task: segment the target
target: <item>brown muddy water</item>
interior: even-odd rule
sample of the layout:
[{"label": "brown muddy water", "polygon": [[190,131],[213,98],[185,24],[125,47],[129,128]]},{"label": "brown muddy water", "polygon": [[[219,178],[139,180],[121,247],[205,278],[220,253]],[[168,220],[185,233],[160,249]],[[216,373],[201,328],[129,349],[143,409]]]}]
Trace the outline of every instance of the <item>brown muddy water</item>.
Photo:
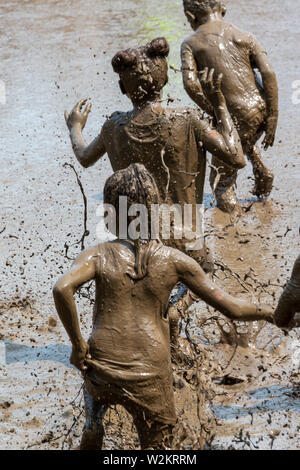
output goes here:
[{"label": "brown muddy water", "polygon": [[[65,107],[69,110],[79,98],[90,97],[94,106],[84,133],[88,141],[96,135],[107,114],[119,109],[129,109],[129,101],[119,93],[118,79],[110,67],[111,56],[120,49],[164,35],[171,44],[170,64],[178,69],[180,42],[190,31],[183,14],[180,0],[72,1],[14,1],[1,1],[1,64],[0,79],[6,90],[6,104],[0,104],[1,133],[0,138],[1,157],[0,286],[0,449],[38,449],[77,448],[82,424],[81,377],[69,364],[70,344],[55,314],[51,291],[54,281],[72,263],[64,257],[64,245],[76,242],[82,235],[82,198],[72,170],[62,165],[74,161],[63,114]],[[232,0],[227,2],[228,20],[256,35],[266,48],[278,76],[280,92],[280,122],[275,146],[263,156],[276,176],[274,190],[268,203],[258,203],[250,194],[252,183],[250,167],[240,173],[238,184],[238,194],[242,204],[248,211],[234,223],[216,209],[210,207],[211,195],[208,185],[206,189],[206,230],[217,260],[230,269],[217,271],[217,282],[229,291],[247,298],[258,297],[275,305],[299,252],[300,104],[292,104],[293,83],[300,79],[299,57],[300,15],[294,0],[279,2],[268,0]],[[299,399],[299,330],[294,330],[286,339],[274,328],[253,325],[251,346],[244,348],[221,344],[219,332],[204,326],[199,330],[194,320],[192,335],[210,357],[206,372],[210,379],[211,393],[206,415],[214,413],[216,423],[211,447],[218,449],[271,449],[299,449],[300,404]],[[193,383],[193,366],[187,365],[174,371],[178,414],[188,433],[182,447],[196,449],[199,423],[196,417],[197,384]],[[76,164],[88,198],[88,245],[96,242],[97,210],[105,180],[112,170],[105,156],[95,167],[84,171]],[[133,448],[138,442],[127,418],[124,426],[113,409],[107,420],[105,448]],[[180,74],[171,71],[167,92],[175,99],[174,105],[190,103],[182,88]],[[86,299],[81,298],[78,303],[85,334],[89,335],[91,308]],[[205,305],[198,304],[191,309],[191,318],[206,318],[211,315]],[[69,256],[74,257],[81,248],[77,245],[70,249]]]}]

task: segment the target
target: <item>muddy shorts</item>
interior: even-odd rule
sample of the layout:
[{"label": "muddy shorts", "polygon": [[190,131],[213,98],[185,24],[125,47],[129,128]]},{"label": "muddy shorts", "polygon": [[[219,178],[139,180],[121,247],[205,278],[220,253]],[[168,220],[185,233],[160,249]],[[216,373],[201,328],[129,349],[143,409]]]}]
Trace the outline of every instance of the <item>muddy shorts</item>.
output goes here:
[{"label": "muddy shorts", "polygon": [[134,415],[142,413],[146,421],[150,423],[157,422],[170,426],[175,426],[177,421],[174,398],[172,374],[164,371],[161,375],[157,375],[151,374],[151,376],[133,376],[127,375],[125,370],[123,378],[115,376],[106,372],[102,374],[97,370],[90,368],[85,376],[85,385],[88,392],[94,399],[104,406],[121,405],[130,413]]},{"label": "muddy shorts", "polygon": [[255,145],[262,135],[265,129],[266,110],[262,110],[257,112],[251,119],[240,120],[237,126],[237,130],[239,134],[244,151],[246,153]]},{"label": "muddy shorts", "polygon": [[[236,128],[239,134],[241,141],[244,153],[249,154],[264,132],[265,126],[266,110],[261,110],[249,119],[245,119],[239,120],[238,124],[236,124]],[[212,168],[210,176],[210,183],[213,188],[217,175],[214,167],[218,168],[221,175],[215,191],[217,198],[230,188],[236,184],[238,172],[237,170],[227,165],[217,158],[213,155],[212,160]]]}]

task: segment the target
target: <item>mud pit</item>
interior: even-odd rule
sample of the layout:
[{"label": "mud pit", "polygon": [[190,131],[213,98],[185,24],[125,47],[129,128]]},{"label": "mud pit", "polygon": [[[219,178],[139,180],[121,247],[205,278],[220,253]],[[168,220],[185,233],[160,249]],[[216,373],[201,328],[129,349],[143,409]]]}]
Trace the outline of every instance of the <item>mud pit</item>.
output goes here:
[{"label": "mud pit", "polygon": [[[70,344],[55,314],[51,291],[54,280],[72,263],[65,258],[65,243],[71,245],[81,239],[83,228],[83,202],[75,175],[65,162],[73,163],[79,172],[88,199],[88,228],[91,234],[84,242],[90,246],[96,241],[97,209],[104,182],[111,170],[105,156],[93,169],[82,171],[74,162],[62,111],[86,95],[92,99],[95,118],[89,120],[85,133],[87,140],[96,134],[106,115],[117,109],[128,109],[128,102],[118,91],[117,77],[109,66],[112,55],[129,44],[142,43],[164,34],[171,45],[170,64],[179,69],[179,49],[181,41],[190,31],[182,12],[181,1],[139,1],[115,2],[113,11],[110,2],[72,2],[72,6],[48,0],[27,2],[8,1],[0,9],[7,23],[2,32],[1,62],[3,66],[0,78],[6,84],[6,105],[0,105],[2,131],[0,138],[5,163],[1,169],[1,177],[0,268],[1,272],[0,345],[0,449],[38,449],[77,448],[83,420],[80,376],[69,364]],[[229,2],[228,20],[256,35],[266,48],[277,74],[280,88],[280,117],[276,145],[265,154],[266,164],[275,174],[275,188],[269,201],[262,205],[249,196],[252,185],[250,165],[239,175],[238,195],[247,212],[234,225],[229,217],[210,207],[211,196],[208,184],[206,190],[206,230],[219,265],[216,281],[227,290],[251,299],[252,294],[275,305],[299,252],[299,147],[297,131],[300,124],[298,106],[292,104],[292,83],[300,78],[295,57],[300,34],[298,30],[299,16],[292,0],[286,1],[284,7],[269,1],[233,1]],[[213,314],[202,302],[191,309],[188,330],[195,341],[200,344],[203,371],[197,379],[194,361],[176,367],[174,378],[178,413],[184,426],[178,430],[177,447],[199,448],[199,421],[197,417],[197,391],[205,373],[207,378],[206,406],[199,408],[205,425],[211,430],[211,448],[299,449],[299,362],[293,361],[299,350],[299,329],[282,341],[276,328],[265,327],[247,349],[217,343],[220,339],[219,328],[208,323],[199,330],[199,323]],[[138,444],[129,419],[121,426],[122,410],[113,410],[107,416],[105,448],[131,449]],[[167,90],[176,105],[191,104],[183,91],[180,74],[170,71],[170,84]],[[85,335],[89,335],[91,308],[84,289],[78,303]],[[79,243],[67,251],[71,259],[81,250]],[[193,322],[193,311],[199,314],[197,322]],[[254,325],[254,334],[261,325]],[[185,337],[185,321],[182,332]]]}]

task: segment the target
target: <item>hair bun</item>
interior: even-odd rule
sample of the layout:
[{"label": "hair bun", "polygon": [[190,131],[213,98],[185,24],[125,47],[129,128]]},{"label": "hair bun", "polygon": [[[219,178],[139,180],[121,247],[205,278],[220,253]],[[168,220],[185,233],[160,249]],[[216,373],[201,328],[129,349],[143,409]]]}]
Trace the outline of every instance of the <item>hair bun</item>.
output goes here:
[{"label": "hair bun", "polygon": [[170,49],[169,45],[167,41],[164,37],[160,37],[162,38],[157,38],[153,40],[146,46],[147,54],[150,56],[158,56],[167,57],[169,53]]},{"label": "hair bun", "polygon": [[115,72],[118,73],[125,69],[127,67],[131,66],[135,64],[137,60],[135,51],[132,49],[126,49],[128,50],[118,52],[113,58],[112,61],[112,66]]}]

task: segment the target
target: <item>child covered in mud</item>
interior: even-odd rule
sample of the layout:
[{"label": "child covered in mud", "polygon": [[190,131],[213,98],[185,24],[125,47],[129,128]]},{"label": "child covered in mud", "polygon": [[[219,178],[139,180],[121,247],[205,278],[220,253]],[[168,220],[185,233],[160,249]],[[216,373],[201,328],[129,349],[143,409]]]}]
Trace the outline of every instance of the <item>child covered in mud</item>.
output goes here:
[{"label": "child covered in mud", "polygon": [[[166,311],[170,293],[178,281],[183,282],[199,297],[231,319],[240,320],[272,320],[272,310],[268,307],[233,298],[211,282],[197,262],[180,251],[163,245],[159,239],[151,239],[149,234],[148,238],[121,239],[101,244],[85,251],[77,258],[69,272],[58,281],[54,289],[54,297],[57,311],[72,343],[71,362],[84,374],[85,390],[86,421],[80,446],[81,450],[101,450],[104,433],[102,421],[109,406],[120,404],[132,415],[139,437],[142,449],[157,449],[170,448],[172,444],[172,430],[176,422],[170,355],[169,321]],[[159,203],[159,193],[154,179],[142,164],[132,164],[129,168],[115,172],[106,182],[104,190],[104,203],[116,209],[118,227],[119,197],[127,197],[129,211],[134,204],[141,204],[147,208],[149,233],[151,232],[151,205]],[[97,283],[92,333],[87,344],[82,337],[74,297],[76,290],[85,283],[93,280]],[[128,226],[133,218],[127,217]]]},{"label": "child covered in mud", "polygon": [[[217,75],[223,75],[221,88],[226,100],[227,106],[239,133],[244,152],[252,164],[255,178],[254,194],[260,197],[266,197],[271,193],[274,176],[262,161],[260,151],[256,144],[265,131],[263,145],[265,150],[274,143],[278,117],[278,89],[276,77],[265,51],[253,36],[222,20],[226,13],[226,8],[220,1],[212,0],[183,0],[185,14],[191,26],[195,32],[183,42],[181,52],[183,79],[185,89],[194,102],[211,116],[218,119],[211,105],[206,98],[199,81],[199,76],[205,68],[214,69]],[[217,204],[220,209],[227,212],[232,212],[238,205],[234,189],[237,176],[237,170],[220,162],[217,155],[213,153],[211,179],[212,188],[218,180],[215,190]],[[261,78],[256,72],[256,68],[260,72]]]},{"label": "child covered in mud", "polygon": [[[221,90],[221,76],[207,70],[202,78],[202,87],[206,97],[217,118],[217,129],[213,129],[203,117],[201,111],[196,109],[167,109],[162,106],[162,91],[168,80],[168,64],[166,58],[169,52],[169,46],[165,38],[157,38],[145,46],[118,52],[111,61],[114,71],[119,74],[121,91],[126,94],[133,104],[133,110],[129,112],[114,112],[104,124],[100,133],[91,144],[87,145],[81,135],[91,109],[91,103],[82,110],[87,100],[81,100],[69,115],[66,111],[65,115],[74,152],[80,164],[86,168],[94,164],[107,152],[114,171],[126,168],[130,163],[143,163],[156,179],[162,200],[170,205],[180,204],[184,210],[185,203],[194,206],[202,204],[206,165],[205,150],[214,154],[220,160],[235,171],[246,165],[239,137],[227,108],[225,99]],[[207,246],[188,252],[207,271],[213,271],[213,264]],[[186,245],[192,241],[183,237],[178,241],[173,236],[167,243],[185,252]],[[195,211],[193,211],[193,231],[197,233],[195,225]]]},{"label": "child covered in mud", "polygon": [[288,329],[298,325],[299,328],[299,322],[296,323],[294,318],[296,313],[300,313],[300,256],[298,256],[293,269],[291,278],[288,282],[280,298],[274,317],[274,323],[279,327]]}]

